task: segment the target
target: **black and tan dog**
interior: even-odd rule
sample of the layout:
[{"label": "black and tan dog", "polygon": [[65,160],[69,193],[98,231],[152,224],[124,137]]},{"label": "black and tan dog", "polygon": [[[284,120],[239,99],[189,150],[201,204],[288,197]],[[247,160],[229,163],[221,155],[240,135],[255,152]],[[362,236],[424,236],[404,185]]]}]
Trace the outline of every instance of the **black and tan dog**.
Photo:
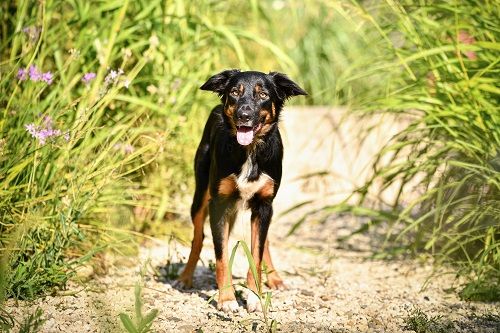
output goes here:
[{"label": "black and tan dog", "polygon": [[[214,245],[216,260],[216,280],[219,291],[218,308],[226,312],[236,311],[238,307],[228,270],[228,238],[235,219],[238,208],[249,208],[251,212],[251,250],[258,272],[258,281],[261,281],[261,260],[265,263],[268,273],[267,285],[272,288],[284,288],[282,280],[274,269],[270,256],[267,235],[273,211],[272,203],[280,185],[282,169],[283,146],[278,126],[278,122],[284,102],[290,97],[298,95],[306,95],[305,91],[283,74],[274,72],[268,74],[252,71],[226,70],[212,77],[200,89],[216,92],[221,98],[222,104],[213,109],[206,124],[195,158],[196,188],[190,214],[194,225],[194,235],[190,254],[186,267],[178,280],[186,287],[192,287],[193,273],[201,251],[203,239],[203,224],[208,212]],[[248,293],[247,308],[249,312],[260,310],[260,302],[253,293]],[[257,292],[257,283],[249,270],[247,278],[248,287]]]}]

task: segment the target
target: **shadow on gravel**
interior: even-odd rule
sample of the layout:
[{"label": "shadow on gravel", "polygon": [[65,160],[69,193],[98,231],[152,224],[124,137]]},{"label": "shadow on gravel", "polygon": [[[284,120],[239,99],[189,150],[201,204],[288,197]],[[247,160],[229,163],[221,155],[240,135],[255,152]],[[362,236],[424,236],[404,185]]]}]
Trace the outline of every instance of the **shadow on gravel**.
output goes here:
[{"label": "shadow on gravel", "polygon": [[167,261],[166,265],[159,265],[155,267],[155,272],[154,279],[159,282],[171,285],[175,289],[181,292],[185,292],[192,293],[198,290],[209,290],[216,289],[215,273],[208,267],[197,265],[193,279],[193,288],[186,288],[176,280],[184,268],[185,264],[181,262],[173,262]]},{"label": "shadow on gravel", "polygon": [[[155,266],[155,272],[154,279],[159,282],[170,285],[173,288],[182,293],[189,294],[195,294],[207,302],[217,292],[217,288],[214,270],[209,267],[198,265],[196,267],[193,279],[193,288],[186,288],[177,281],[177,278],[185,265],[184,263],[173,263],[169,261],[164,265]],[[237,290],[235,295],[240,306],[242,306],[244,302],[241,293]],[[215,300],[211,300],[211,304],[215,306],[216,304]],[[233,275],[233,279],[239,279],[239,277]],[[219,319],[223,320],[225,319],[221,318]]]}]

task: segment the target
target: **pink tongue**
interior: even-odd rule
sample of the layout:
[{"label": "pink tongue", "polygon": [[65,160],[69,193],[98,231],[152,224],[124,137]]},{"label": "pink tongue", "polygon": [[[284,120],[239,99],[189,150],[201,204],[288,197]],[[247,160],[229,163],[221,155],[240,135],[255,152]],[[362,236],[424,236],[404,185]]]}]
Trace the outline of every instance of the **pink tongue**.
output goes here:
[{"label": "pink tongue", "polygon": [[253,134],[254,136],[253,129],[250,127],[241,127],[237,129],[237,140],[240,145],[249,145],[253,140]]}]

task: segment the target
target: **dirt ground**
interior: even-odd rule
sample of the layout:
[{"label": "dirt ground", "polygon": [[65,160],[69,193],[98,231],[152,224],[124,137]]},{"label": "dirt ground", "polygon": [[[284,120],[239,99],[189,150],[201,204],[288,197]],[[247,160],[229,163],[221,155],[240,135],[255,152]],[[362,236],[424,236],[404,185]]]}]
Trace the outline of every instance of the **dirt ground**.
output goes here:
[{"label": "dirt ground", "polygon": [[[434,318],[438,325],[433,332],[500,332],[500,304],[477,303],[460,301],[449,288],[457,284],[452,275],[441,274],[428,280],[433,268],[427,260],[378,260],[371,257],[372,251],[377,244],[372,235],[359,235],[342,244],[338,238],[359,227],[360,221],[347,218],[332,218],[323,224],[311,220],[290,237],[285,236],[293,222],[300,217],[301,212],[279,217],[280,213],[293,205],[312,198],[324,199],[327,193],[332,193],[334,198],[340,197],[362,180],[369,157],[391,133],[387,130],[379,130],[382,135],[369,141],[370,145],[355,149],[338,143],[340,139],[349,142],[353,123],[342,123],[342,131],[332,130],[332,125],[340,125],[340,111],[328,122],[324,117],[332,111],[320,110],[312,114],[300,111],[290,111],[283,124],[286,150],[284,184],[276,203],[276,217],[271,226],[270,234],[271,250],[276,268],[284,279],[289,289],[272,293],[272,305],[268,313],[267,324],[276,323],[278,332],[411,332],[404,321],[418,309]],[[108,273],[82,285],[71,283],[66,293],[73,295],[46,297],[31,303],[8,300],[7,309],[19,319],[40,306],[46,319],[41,332],[123,332],[118,315],[122,312],[134,314],[134,285],[139,281],[143,286],[144,313],[154,308],[160,310],[152,328],[158,332],[266,332],[266,324],[262,313],[247,313],[243,296],[238,292],[239,311],[233,315],[217,311],[214,301],[208,301],[216,292],[215,275],[212,268],[214,257],[211,239],[206,237],[201,259],[196,270],[193,290],[180,290],[174,286],[170,274],[180,267],[176,264],[187,259],[189,248],[174,241],[148,241],[141,247],[139,258],[107,257]],[[231,242],[249,239],[249,216],[245,214],[237,219]],[[233,273],[236,283],[244,282],[248,266],[242,250],[237,252]],[[306,181],[298,178],[303,174],[325,170],[336,176],[327,179]],[[304,132],[305,121],[317,121],[315,136],[320,135],[324,140],[311,140],[312,133]],[[393,132],[398,124],[384,122]],[[205,235],[211,235],[206,224]],[[236,287],[242,293],[246,292],[243,287]]]}]

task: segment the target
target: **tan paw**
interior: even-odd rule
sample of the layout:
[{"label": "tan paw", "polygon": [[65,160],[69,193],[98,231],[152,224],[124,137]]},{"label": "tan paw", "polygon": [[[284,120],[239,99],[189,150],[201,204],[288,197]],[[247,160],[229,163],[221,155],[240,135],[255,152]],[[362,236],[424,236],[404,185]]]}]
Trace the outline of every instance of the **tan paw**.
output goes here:
[{"label": "tan paw", "polygon": [[269,276],[266,282],[266,284],[270,289],[281,290],[285,290],[289,288],[284,284],[284,283],[282,279],[278,277],[273,277]]},{"label": "tan paw", "polygon": [[183,276],[182,273],[174,283],[173,285],[175,288],[184,289],[191,289],[193,286],[193,277],[191,276]]}]

